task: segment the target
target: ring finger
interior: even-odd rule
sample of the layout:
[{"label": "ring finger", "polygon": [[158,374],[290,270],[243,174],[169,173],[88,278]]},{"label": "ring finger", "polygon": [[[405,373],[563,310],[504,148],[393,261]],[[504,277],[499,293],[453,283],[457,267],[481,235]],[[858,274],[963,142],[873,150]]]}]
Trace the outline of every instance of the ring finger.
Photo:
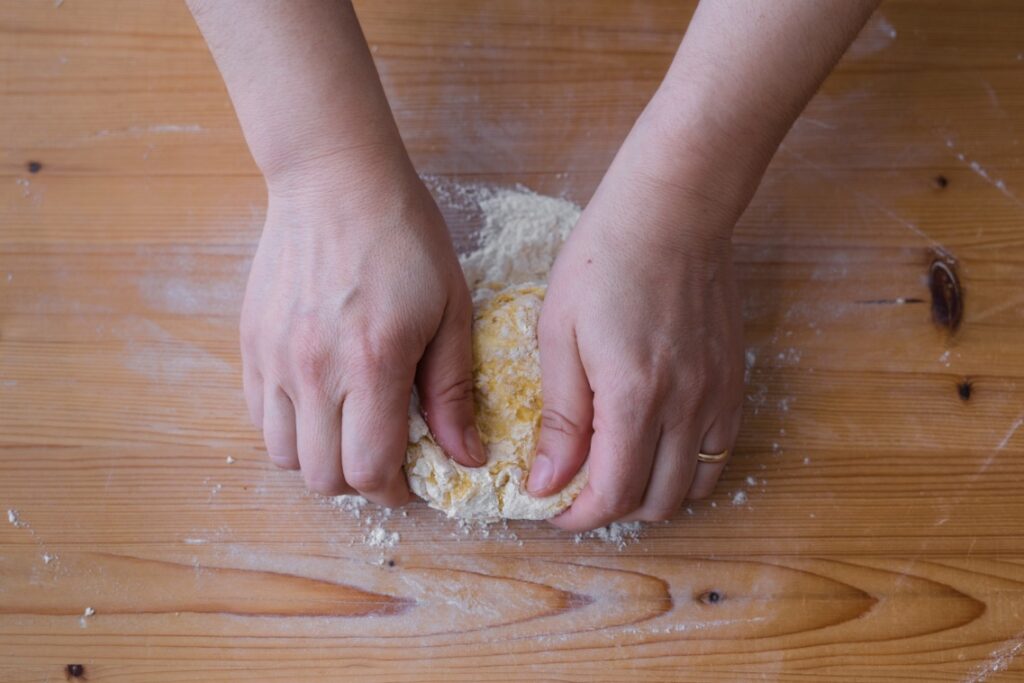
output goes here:
[{"label": "ring finger", "polygon": [[696,453],[697,446],[693,437],[695,430],[678,429],[662,433],[657,446],[654,464],[641,507],[623,520],[662,521],[671,518],[680,508],[695,475]]},{"label": "ring finger", "polygon": [[699,453],[709,456],[715,456],[725,453],[724,457],[714,462],[704,462],[698,457],[695,475],[686,498],[690,500],[698,500],[708,497],[712,492],[731,455],[739,431],[741,411],[737,409],[733,414],[721,415],[714,421],[705,434],[700,447]]}]

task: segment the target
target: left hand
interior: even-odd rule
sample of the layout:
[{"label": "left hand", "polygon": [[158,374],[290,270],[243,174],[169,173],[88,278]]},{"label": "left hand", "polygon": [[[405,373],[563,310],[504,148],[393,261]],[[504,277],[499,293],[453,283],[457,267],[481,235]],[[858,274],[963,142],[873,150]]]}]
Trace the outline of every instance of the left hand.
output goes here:
[{"label": "left hand", "polygon": [[574,531],[589,530],[617,520],[663,520],[672,516],[685,500],[709,496],[725,464],[697,463],[697,451],[712,454],[733,449],[740,423],[744,372],[741,318],[729,236],[732,216],[685,186],[667,184],[639,164],[617,158],[560,254],[554,267],[539,324],[544,407],[537,454],[528,486],[533,495],[549,495],[563,488],[587,459],[590,480],[571,507],[552,521],[557,526]]}]

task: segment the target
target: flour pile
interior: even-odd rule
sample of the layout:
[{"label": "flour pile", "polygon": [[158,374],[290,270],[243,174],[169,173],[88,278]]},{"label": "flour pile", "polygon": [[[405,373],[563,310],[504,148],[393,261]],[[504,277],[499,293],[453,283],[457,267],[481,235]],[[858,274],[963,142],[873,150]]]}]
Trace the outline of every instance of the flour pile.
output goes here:
[{"label": "flour pile", "polygon": [[471,291],[478,292],[487,282],[504,286],[519,284],[545,282],[559,249],[580,217],[580,207],[566,200],[537,194],[520,188],[481,188],[471,195],[484,216],[484,224],[479,234],[479,248],[459,258]]}]

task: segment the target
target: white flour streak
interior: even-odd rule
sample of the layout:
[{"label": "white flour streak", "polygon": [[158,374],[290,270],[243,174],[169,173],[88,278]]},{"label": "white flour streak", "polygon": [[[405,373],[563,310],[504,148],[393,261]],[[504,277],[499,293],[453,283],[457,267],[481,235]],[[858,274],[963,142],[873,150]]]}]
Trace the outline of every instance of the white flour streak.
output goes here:
[{"label": "white flour streak", "polygon": [[989,659],[981,668],[974,671],[965,679],[965,683],[980,683],[987,680],[993,675],[1007,670],[1012,662],[1024,649],[1024,631],[1017,633],[1000,647],[989,654]]},{"label": "white flour streak", "polygon": [[962,152],[957,151],[953,141],[947,138],[945,147],[949,148],[957,160],[965,164],[973,172],[996,189],[1020,208],[1024,208],[1024,203],[1014,194],[1007,187],[1005,181],[1001,178],[997,178],[991,175],[988,170],[977,161],[968,157]]},{"label": "white flour streak", "polygon": [[96,139],[126,137],[136,138],[148,134],[198,134],[206,132],[205,128],[197,124],[157,124],[148,126],[132,126],[124,128],[110,129],[100,129],[85,139]]},{"label": "white flour streak", "polygon": [[851,46],[848,51],[849,56],[855,59],[868,57],[889,47],[897,36],[898,32],[891,22],[880,12],[876,12],[862,30],[857,39]]},{"label": "white flour streak", "polygon": [[996,447],[996,451],[1001,450],[1006,447],[1015,434],[1024,423],[1024,415],[1021,415],[1011,426],[1010,428]]}]

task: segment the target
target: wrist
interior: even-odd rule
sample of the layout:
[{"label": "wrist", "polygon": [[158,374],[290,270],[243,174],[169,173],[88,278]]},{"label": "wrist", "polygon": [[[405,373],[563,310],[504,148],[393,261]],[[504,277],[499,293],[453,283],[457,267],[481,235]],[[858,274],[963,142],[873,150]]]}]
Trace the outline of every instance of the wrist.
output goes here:
[{"label": "wrist", "polygon": [[326,185],[335,191],[342,182],[358,187],[360,178],[388,177],[412,172],[412,166],[399,137],[369,133],[354,140],[326,128],[319,128],[312,135],[282,134],[270,145],[251,144],[253,155],[272,194],[290,194],[319,189]]},{"label": "wrist", "polygon": [[691,226],[687,229],[708,237],[730,238],[735,224],[751,199],[776,148],[775,137],[754,128],[731,128],[714,119],[713,113],[696,98],[690,100],[666,95],[659,91],[641,114],[623,145],[615,162],[627,168],[627,175],[634,175],[647,184],[660,187],[665,196],[685,208]]}]

